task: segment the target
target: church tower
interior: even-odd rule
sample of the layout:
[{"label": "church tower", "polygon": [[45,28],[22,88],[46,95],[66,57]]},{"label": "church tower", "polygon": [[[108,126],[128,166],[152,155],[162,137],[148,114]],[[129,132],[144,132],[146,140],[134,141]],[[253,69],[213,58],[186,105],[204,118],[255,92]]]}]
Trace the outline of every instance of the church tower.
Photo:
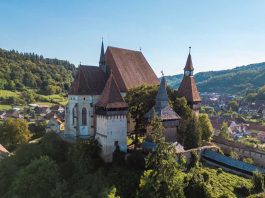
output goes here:
[{"label": "church tower", "polygon": [[[166,88],[167,86],[165,77],[163,76],[161,80],[160,86],[158,92],[156,96],[156,101],[155,106],[151,109],[149,111],[145,116],[149,121],[150,122],[154,115],[155,112],[159,118],[162,120],[163,125],[165,129],[164,133],[166,142],[173,142],[173,143],[177,141],[177,129],[179,125],[180,117],[170,106],[169,104],[169,100]],[[147,128],[147,132],[149,132],[148,127]]]},{"label": "church tower", "polygon": [[189,105],[193,110],[198,115],[201,102],[201,98],[198,91],[195,80],[193,74],[194,69],[190,52],[191,47],[189,47],[189,53],[184,70],[184,76],[178,90],[178,95],[182,97],[185,97]]},{"label": "church tower", "polygon": [[102,147],[102,151],[101,155],[103,159],[107,162],[112,162],[112,155],[116,147],[119,146],[120,150],[127,151],[127,120],[128,106],[122,97],[114,76],[111,72],[109,77],[107,81],[101,96],[99,100],[96,104],[96,125],[97,125],[95,138],[98,140]]}]

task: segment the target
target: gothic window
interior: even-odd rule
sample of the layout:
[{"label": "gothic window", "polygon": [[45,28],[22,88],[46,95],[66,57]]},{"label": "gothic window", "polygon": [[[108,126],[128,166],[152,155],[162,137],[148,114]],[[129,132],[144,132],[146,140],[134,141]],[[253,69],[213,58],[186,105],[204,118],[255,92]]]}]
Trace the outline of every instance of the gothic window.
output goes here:
[{"label": "gothic window", "polygon": [[82,111],[82,125],[87,125],[87,112],[86,108],[83,108]]}]

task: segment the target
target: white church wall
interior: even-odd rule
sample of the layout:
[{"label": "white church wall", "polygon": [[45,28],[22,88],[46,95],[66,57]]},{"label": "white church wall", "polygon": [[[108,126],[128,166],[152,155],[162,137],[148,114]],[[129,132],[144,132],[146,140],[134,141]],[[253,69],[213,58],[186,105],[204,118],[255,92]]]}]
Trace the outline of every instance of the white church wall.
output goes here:
[{"label": "white church wall", "polygon": [[124,148],[125,146],[127,149],[127,118],[125,115],[117,116],[105,116],[97,115],[97,127],[96,138],[102,146],[102,156],[105,161],[112,161],[112,155],[115,149],[115,142],[117,142],[120,146]]},{"label": "white church wall", "polygon": [[[95,103],[99,100],[99,95],[69,95],[68,98],[68,103],[66,109],[66,121],[65,134],[70,134],[76,136],[81,135],[86,136],[88,135],[93,136],[94,134],[94,107]],[[83,126],[82,123],[82,109],[86,107],[87,113],[87,117],[86,115],[87,120],[87,124]],[[77,116],[78,118],[73,121],[73,111],[75,107],[77,107],[76,112],[77,112]]]}]

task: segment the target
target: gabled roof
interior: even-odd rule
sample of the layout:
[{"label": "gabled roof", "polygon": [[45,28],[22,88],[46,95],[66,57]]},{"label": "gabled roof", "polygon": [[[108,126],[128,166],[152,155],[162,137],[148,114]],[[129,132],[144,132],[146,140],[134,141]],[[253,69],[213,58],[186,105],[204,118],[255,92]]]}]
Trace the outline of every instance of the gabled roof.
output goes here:
[{"label": "gabled roof", "polygon": [[109,108],[124,108],[128,107],[127,103],[124,100],[121,95],[117,84],[113,74],[112,75],[112,71],[108,79],[101,96],[99,100],[96,104],[96,106],[100,107]]},{"label": "gabled roof", "polygon": [[80,65],[78,69],[78,71],[74,81],[72,84],[69,94],[78,95],[100,95],[103,89],[107,79],[107,75],[103,72],[101,68],[94,66],[88,66]]},{"label": "gabled roof", "polygon": [[186,71],[187,70],[193,71],[194,70],[192,61],[191,54],[189,53],[186,63],[184,70]]},{"label": "gabled roof", "polygon": [[149,64],[143,55],[142,52],[125,49],[114,47],[108,47],[105,54],[105,61],[107,66],[113,73],[117,82],[119,88],[121,92],[125,92],[132,88],[145,84],[146,85],[158,85],[159,81],[157,77]]},{"label": "gabled roof", "polygon": [[193,76],[184,76],[182,81],[179,87],[178,91],[178,95],[180,96],[184,96],[187,100],[189,102],[201,102],[201,98],[198,91],[195,80]]}]

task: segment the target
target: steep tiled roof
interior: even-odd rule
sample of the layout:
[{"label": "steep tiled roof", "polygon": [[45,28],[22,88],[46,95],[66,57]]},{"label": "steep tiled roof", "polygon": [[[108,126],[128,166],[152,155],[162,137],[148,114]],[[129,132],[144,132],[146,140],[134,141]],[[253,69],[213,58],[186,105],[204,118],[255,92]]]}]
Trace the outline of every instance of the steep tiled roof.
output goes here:
[{"label": "steep tiled roof", "polygon": [[194,70],[192,61],[191,54],[189,53],[186,63],[184,70],[186,71],[187,70],[193,71]]},{"label": "steep tiled roof", "polygon": [[111,73],[108,79],[101,96],[99,100],[96,105],[96,106],[108,108],[123,108],[128,107],[127,103],[125,102],[120,93],[118,86],[114,77],[112,73]]},{"label": "steep tiled roof", "polygon": [[107,78],[106,74],[98,67],[94,66],[86,66],[80,65],[75,79],[73,83],[72,84],[69,94],[80,95],[100,95],[103,89],[106,82]]},{"label": "steep tiled roof", "polygon": [[121,92],[125,92],[134,87],[136,87],[144,84],[149,85],[158,85],[159,81],[157,77],[147,61],[143,55],[142,52],[119,48],[113,47],[108,47],[105,56],[105,60],[107,67],[112,70],[118,85]]},{"label": "steep tiled roof", "polygon": [[201,100],[201,98],[198,91],[195,80],[193,76],[184,76],[182,81],[179,87],[178,91],[178,95],[180,96],[184,96],[187,100],[189,102],[200,102]]}]

